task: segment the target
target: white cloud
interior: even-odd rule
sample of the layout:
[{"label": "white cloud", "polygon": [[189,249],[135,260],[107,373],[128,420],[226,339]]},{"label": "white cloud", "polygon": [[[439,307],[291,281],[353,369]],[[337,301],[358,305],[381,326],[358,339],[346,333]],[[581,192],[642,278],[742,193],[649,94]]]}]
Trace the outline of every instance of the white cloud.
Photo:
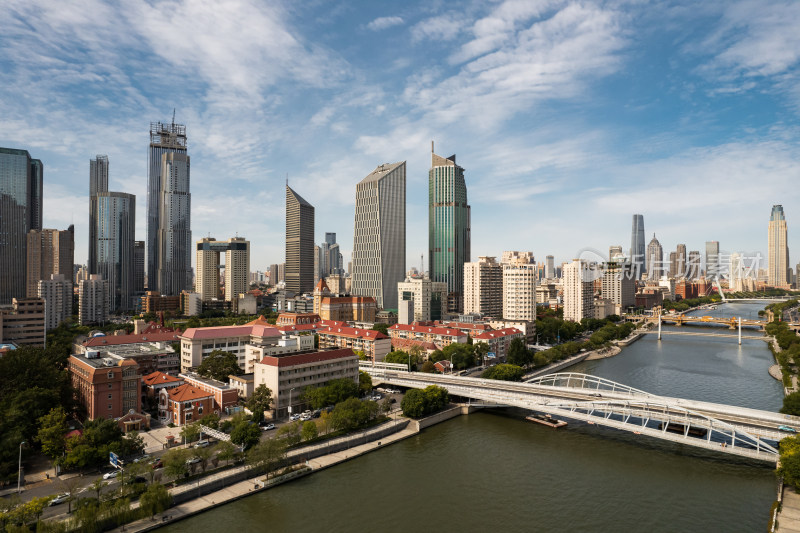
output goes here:
[{"label": "white cloud", "polygon": [[373,20],[366,25],[366,29],[373,31],[378,31],[403,24],[404,22],[403,18],[398,16],[388,16],[386,17],[380,17]]},{"label": "white cloud", "polygon": [[463,29],[466,22],[465,18],[459,14],[451,13],[453,14],[440,15],[428,18],[417,23],[411,29],[411,37],[413,42],[418,42],[427,40],[434,41],[449,41],[455,39]]}]

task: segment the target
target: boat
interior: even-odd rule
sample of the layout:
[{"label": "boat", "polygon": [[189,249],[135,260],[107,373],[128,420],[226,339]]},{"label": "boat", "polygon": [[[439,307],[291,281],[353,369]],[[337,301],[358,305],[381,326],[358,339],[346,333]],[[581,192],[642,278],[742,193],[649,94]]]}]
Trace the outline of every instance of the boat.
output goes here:
[{"label": "boat", "polygon": [[551,427],[555,429],[561,427],[568,425],[566,421],[555,419],[551,415],[547,414],[541,414],[533,413],[525,418],[526,420]]}]

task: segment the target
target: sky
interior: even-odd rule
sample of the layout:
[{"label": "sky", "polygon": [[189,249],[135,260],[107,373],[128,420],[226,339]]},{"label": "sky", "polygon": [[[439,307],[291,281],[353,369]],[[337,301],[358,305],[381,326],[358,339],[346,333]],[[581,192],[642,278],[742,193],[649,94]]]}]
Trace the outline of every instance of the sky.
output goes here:
[{"label": "sky", "polygon": [[566,262],[588,247],[606,254],[610,244],[630,248],[632,213],[643,213],[647,242],[655,234],[667,253],[681,243],[703,252],[705,241],[717,240],[724,251],[766,252],[770,206],[783,204],[789,230],[790,265],[800,262],[800,1],[757,1],[421,1],[133,0],[117,1],[5,0],[0,33],[0,146],[25,149],[44,162],[44,227],[76,228],[75,262],[87,262],[89,159],[106,153],[110,161],[109,189],[137,195],[137,240],[146,240],[146,180],[150,122],[173,120],[186,125],[191,163],[192,238],[244,236],[251,241],[251,271],[284,261],[285,181],[316,208],[316,242],[335,231],[347,262],[352,249],[355,185],[382,163],[407,161],[407,266],[419,266],[422,254],[427,263],[427,186],[431,141],[440,156],[455,154],[465,173],[471,212],[472,257],[501,255],[504,250],[532,251],[540,262],[547,254]]}]

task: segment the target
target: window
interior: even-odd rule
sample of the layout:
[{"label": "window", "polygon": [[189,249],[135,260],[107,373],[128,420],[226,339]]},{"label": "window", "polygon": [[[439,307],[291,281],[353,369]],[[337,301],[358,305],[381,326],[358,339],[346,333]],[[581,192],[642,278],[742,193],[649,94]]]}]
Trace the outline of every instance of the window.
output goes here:
[{"label": "window", "polygon": [[204,406],[200,405],[198,407],[198,413],[200,416],[203,412],[203,407]]},{"label": "window", "polygon": [[112,410],[112,404],[108,404],[108,410]]},{"label": "window", "polygon": [[113,379],[114,377],[114,372],[112,371],[110,372],[108,372],[108,377],[109,379]]},{"label": "window", "polygon": [[109,393],[108,395],[108,399],[111,400],[113,396],[111,396],[113,395]]},{"label": "window", "polygon": [[108,389],[112,389],[113,387],[113,386],[110,382],[108,385]]}]

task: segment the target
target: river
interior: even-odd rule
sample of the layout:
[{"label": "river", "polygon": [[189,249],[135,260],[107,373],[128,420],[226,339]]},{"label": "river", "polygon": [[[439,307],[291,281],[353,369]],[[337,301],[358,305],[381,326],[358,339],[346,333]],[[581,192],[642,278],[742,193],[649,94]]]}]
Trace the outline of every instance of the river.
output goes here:
[{"label": "river", "polygon": [[[419,435],[327,470],[163,528],[164,531],[218,530],[327,532],[334,531],[607,531],[763,531],[777,487],[773,470],[763,464],[637,436],[633,434],[576,423],[557,431],[523,421],[521,411],[509,409],[463,416],[423,431]],[[764,341],[746,340],[740,347],[734,339],[667,336],[660,342],[650,334],[612,358],[586,362],[568,369],[609,378],[653,393],[774,410],[781,406],[781,385],[766,373],[772,359]],[[764,305],[731,303],[716,310],[720,313],[753,313]]]}]

